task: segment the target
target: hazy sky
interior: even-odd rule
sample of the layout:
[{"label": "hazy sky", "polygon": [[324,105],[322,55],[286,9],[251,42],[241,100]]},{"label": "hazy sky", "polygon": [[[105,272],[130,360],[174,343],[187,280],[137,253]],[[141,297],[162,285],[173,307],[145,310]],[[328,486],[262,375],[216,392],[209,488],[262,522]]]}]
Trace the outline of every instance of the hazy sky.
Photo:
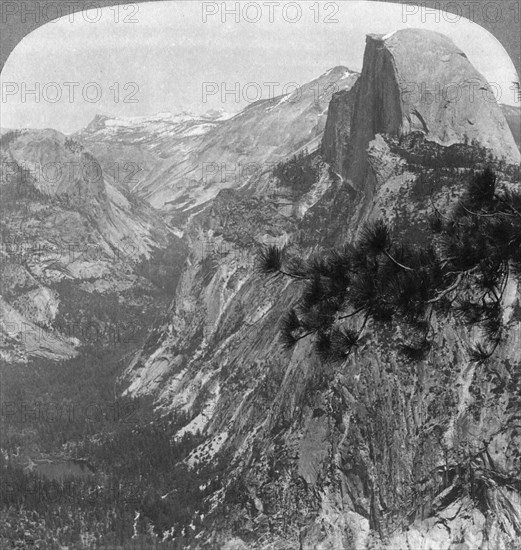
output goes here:
[{"label": "hazy sky", "polygon": [[[199,113],[215,108],[234,112],[258,98],[259,91],[265,97],[294,89],[289,83],[303,84],[339,64],[360,71],[367,33],[386,33],[405,27],[422,27],[447,34],[468,56],[477,69],[491,82],[497,83],[502,89],[500,103],[516,104],[512,83],[517,77],[513,63],[500,43],[482,27],[455,15],[436,17],[410,5],[355,1],[331,3],[281,1],[270,8],[260,0],[244,11],[245,2],[240,4],[239,23],[233,13],[223,14],[221,2],[184,1],[148,3],[99,9],[64,17],[35,30],[14,49],[1,74],[2,96],[0,123],[2,127],[50,127],[69,133],[84,127],[97,114],[124,116],[150,115],[160,112],[189,110]],[[228,90],[239,89],[240,101],[231,93],[222,98],[223,82]],[[203,86],[207,91],[207,102],[203,101]],[[227,2],[230,11],[237,2]],[[36,89],[36,95],[27,93]]]}]

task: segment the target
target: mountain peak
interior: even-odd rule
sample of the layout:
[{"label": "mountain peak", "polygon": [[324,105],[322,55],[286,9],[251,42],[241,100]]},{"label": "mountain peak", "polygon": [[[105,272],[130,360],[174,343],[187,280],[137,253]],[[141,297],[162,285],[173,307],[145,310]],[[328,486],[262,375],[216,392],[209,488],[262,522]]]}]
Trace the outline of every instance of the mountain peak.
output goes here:
[{"label": "mountain peak", "polygon": [[370,33],[366,35],[367,41],[386,42],[392,39],[395,41],[403,41],[411,43],[417,43],[419,39],[422,43],[426,40],[430,42],[439,42],[459,51],[461,51],[447,35],[439,32],[426,29],[416,28],[405,28],[395,30],[386,34]]},{"label": "mountain peak", "polygon": [[320,80],[326,78],[342,79],[354,74],[359,74],[355,71],[353,71],[345,66],[339,65],[331,68],[321,75],[317,80]]},{"label": "mountain peak", "polygon": [[363,66],[360,78],[352,131],[353,137],[353,163],[349,177],[362,182],[366,168],[365,152],[370,141],[379,133],[400,137],[416,132],[423,133],[428,140],[443,146],[474,141],[489,150],[498,158],[503,158],[512,165],[520,162],[520,154],[504,115],[495,100],[493,92],[487,80],[476,70],[467,57],[447,36],[433,31],[412,28],[399,30],[385,35],[367,34]]},{"label": "mountain peak", "polygon": [[114,118],[109,116],[101,114],[96,114],[89,124],[84,128],[84,131],[94,132],[104,127],[107,120]]}]

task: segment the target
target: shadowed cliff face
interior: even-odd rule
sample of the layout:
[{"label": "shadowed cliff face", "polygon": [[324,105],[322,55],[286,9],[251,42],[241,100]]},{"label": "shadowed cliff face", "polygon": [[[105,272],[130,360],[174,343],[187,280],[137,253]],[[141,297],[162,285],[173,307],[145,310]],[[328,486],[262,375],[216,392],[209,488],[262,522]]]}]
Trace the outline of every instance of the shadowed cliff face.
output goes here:
[{"label": "shadowed cliff face", "polygon": [[349,90],[345,90],[334,94],[329,105],[328,116],[322,142],[322,153],[325,159],[338,174],[346,174],[349,165],[350,151],[350,139],[355,100],[357,95],[358,85],[356,84]]},{"label": "shadowed cliff face", "polygon": [[352,155],[349,171],[341,174],[355,181],[363,182],[367,167],[364,160],[368,144],[378,132],[401,137],[416,131],[423,133],[427,139],[444,146],[475,141],[492,151],[495,156],[514,164],[521,160],[520,154],[501,109],[495,101],[492,89],[484,78],[471,64],[463,52],[457,48],[449,38],[436,32],[413,29],[405,29],[386,36],[368,35],[363,68],[359,82],[360,92],[355,106],[352,134]]},{"label": "shadowed cliff face", "polygon": [[506,105],[502,105],[501,107],[511,131],[518,148],[521,150],[521,107],[517,106]]},{"label": "shadowed cliff face", "polygon": [[[466,165],[444,172],[435,189],[425,190],[417,172],[433,178],[433,170],[415,163],[408,137],[420,131],[440,149],[469,137],[492,147],[510,147],[512,138],[495,103],[480,104],[469,127],[459,124],[470,105],[445,118],[439,105],[414,114],[402,102],[403,79],[437,68],[444,74],[477,74],[463,55],[437,33],[402,31],[388,38],[369,37],[361,77],[353,92],[340,92],[331,101],[315,185],[292,199],[308,208],[297,216],[282,212],[273,198],[244,191],[221,191],[208,209],[192,218],[185,233],[191,251],[168,316],[153,332],[120,381],[129,395],[153,395],[157,407],[166,414],[177,409],[190,413],[190,420],[180,433],[201,431],[207,438],[186,460],[196,474],[210,463],[219,464],[210,514],[193,548],[361,550],[426,550],[515,549],[521,534],[521,440],[519,426],[521,370],[518,346],[521,336],[518,281],[511,276],[504,305],[508,325],[507,336],[488,365],[471,363],[466,344],[474,335],[451,320],[433,320],[436,335],[433,349],[426,359],[414,361],[399,355],[399,345],[407,336],[399,326],[374,322],[359,348],[339,366],[324,365],[314,353],[312,338],[302,339],[291,352],[283,349],[277,335],[280,318],[297,301],[302,289],[298,280],[262,277],[254,268],[256,248],[260,243],[288,244],[288,252],[308,257],[316,246],[339,245],[356,237],[364,221],[384,218],[397,234],[421,241],[432,201],[442,213],[448,211],[462,191]],[[412,57],[407,71],[396,56]],[[282,182],[270,181],[270,189],[281,190]]]}]

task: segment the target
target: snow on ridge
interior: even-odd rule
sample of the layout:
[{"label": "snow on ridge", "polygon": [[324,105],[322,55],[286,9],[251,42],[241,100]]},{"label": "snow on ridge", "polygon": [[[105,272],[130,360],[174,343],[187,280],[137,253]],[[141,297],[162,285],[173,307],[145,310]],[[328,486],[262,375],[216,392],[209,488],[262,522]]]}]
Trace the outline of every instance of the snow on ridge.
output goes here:
[{"label": "snow on ridge", "polygon": [[202,123],[202,124],[194,126],[182,134],[187,137],[192,136],[198,136],[206,134],[208,131],[215,127],[215,125],[211,123]]},{"label": "snow on ridge", "polygon": [[217,118],[214,120],[222,121],[227,120],[234,117],[237,113],[231,113],[223,111],[221,115]]},{"label": "snow on ridge", "polygon": [[131,117],[122,117],[108,118],[104,120],[105,127],[129,127],[138,125],[157,124],[180,124],[190,122],[199,122],[202,124],[208,124],[212,122],[228,120],[233,117],[237,113],[229,113],[222,110],[213,112],[211,111],[201,114],[196,114],[189,111],[185,111],[174,114],[168,111],[158,113],[154,115],[143,115]]},{"label": "snow on ridge", "polygon": [[382,37],[382,40],[386,40],[394,35],[397,31],[396,30],[389,33]]},{"label": "snow on ridge", "polygon": [[171,112],[163,112],[153,115],[147,115],[131,117],[120,117],[107,119],[104,121],[106,127],[129,127],[138,125],[157,124],[178,124],[186,122],[195,121],[199,120],[203,117],[188,112],[184,112],[176,114],[172,114]]},{"label": "snow on ridge", "polygon": [[267,108],[266,112],[270,112],[278,107],[282,104],[290,100],[290,98],[294,96],[296,92],[292,92],[291,94],[286,94],[282,96],[280,100],[276,103],[271,105]]}]

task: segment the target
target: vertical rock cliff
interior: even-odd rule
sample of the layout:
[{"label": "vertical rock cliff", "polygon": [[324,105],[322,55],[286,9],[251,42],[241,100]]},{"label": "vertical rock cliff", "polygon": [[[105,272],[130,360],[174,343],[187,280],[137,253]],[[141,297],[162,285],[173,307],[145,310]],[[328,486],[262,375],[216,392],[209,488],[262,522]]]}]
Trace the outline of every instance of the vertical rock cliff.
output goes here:
[{"label": "vertical rock cliff", "polygon": [[356,84],[349,90],[345,90],[335,93],[332,98],[329,105],[328,116],[322,142],[322,153],[325,159],[338,174],[346,174],[349,165],[351,129],[355,100],[358,87]]},{"label": "vertical rock cliff", "polygon": [[[311,190],[302,190],[295,199],[309,206],[299,217],[281,213],[272,198],[243,191],[222,190],[209,208],[191,219],[185,236],[191,250],[168,317],[154,331],[121,380],[127,394],[152,396],[162,413],[182,410],[190,415],[181,433],[200,431],[206,439],[186,460],[195,474],[203,478],[210,464],[216,468],[206,502],[207,517],[198,535],[188,543],[193,548],[223,549],[390,550],[516,549],[521,536],[521,443],[519,423],[521,378],[519,284],[511,277],[507,337],[496,352],[492,366],[472,363],[465,343],[473,336],[450,321],[435,320],[435,344],[426,359],[405,359],[397,349],[405,336],[395,324],[373,323],[363,344],[340,365],[333,366],[322,363],[314,352],[312,338],[302,339],[291,352],[285,351],[278,338],[278,324],[283,314],[296,302],[302,289],[298,280],[267,279],[254,270],[256,250],[260,243],[287,244],[287,251],[307,258],[318,247],[344,243],[357,235],[363,221],[383,216],[398,234],[421,240],[432,203],[446,212],[462,191],[462,175],[469,172],[465,142],[476,142],[507,162],[519,162],[519,154],[499,107],[490,101],[449,101],[441,95],[431,104],[404,95],[425,82],[429,86],[457,83],[465,91],[473,78],[486,90],[489,85],[444,35],[411,29],[385,37],[368,36],[362,74],[354,92],[335,94],[330,105],[322,148],[324,159],[317,161],[317,180]],[[457,170],[437,173],[422,162],[428,153],[445,154],[453,146],[463,146]],[[506,173],[499,173],[500,184],[515,185]],[[424,185],[425,177],[437,186]],[[412,137],[422,135],[418,145]]]},{"label": "vertical rock cliff", "polygon": [[507,122],[499,106],[496,102],[492,88],[486,80],[472,65],[466,56],[449,38],[436,32],[414,29],[405,29],[385,36],[368,34],[364,58],[363,69],[358,84],[360,90],[354,109],[354,117],[352,129],[352,150],[350,168],[342,175],[356,181],[362,181],[366,174],[367,166],[365,153],[369,143],[377,133],[381,133],[401,137],[416,131],[424,134],[427,140],[444,146],[475,141],[490,150],[496,156],[512,163],[519,163],[521,158]]}]

